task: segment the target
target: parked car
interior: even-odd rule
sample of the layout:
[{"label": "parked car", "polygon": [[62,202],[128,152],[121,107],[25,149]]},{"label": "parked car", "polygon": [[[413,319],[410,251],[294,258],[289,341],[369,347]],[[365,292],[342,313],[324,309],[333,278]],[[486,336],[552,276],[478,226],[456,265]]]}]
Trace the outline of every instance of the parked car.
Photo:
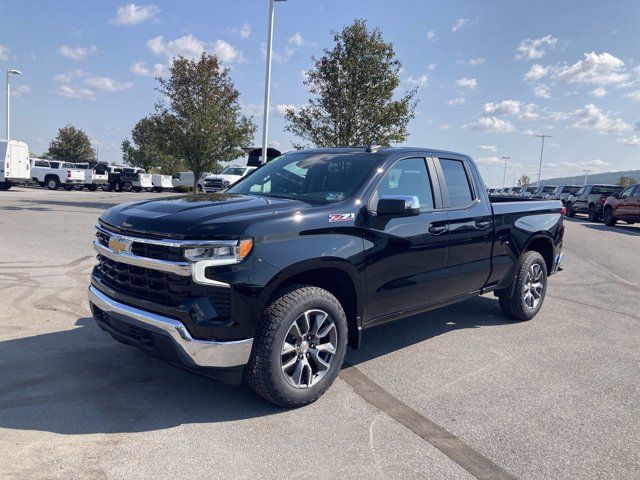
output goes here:
[{"label": "parked car", "polygon": [[28,182],[31,178],[31,167],[29,159],[28,147],[26,143],[14,140],[10,141],[0,141],[0,191],[8,190],[15,184]]},{"label": "parked car", "polygon": [[107,184],[108,180],[108,164],[97,162],[81,162],[74,164],[76,168],[83,169],[85,174],[85,182],[84,186],[91,191],[96,191],[98,187],[101,187]]},{"label": "parked car", "polygon": [[[194,182],[194,172],[178,172],[172,176],[172,182],[173,188],[180,187],[193,188]],[[203,191],[204,183],[204,179],[212,173],[207,172],[202,174],[198,181],[198,191]]]},{"label": "parked car", "polygon": [[159,193],[167,189],[172,189],[173,187],[172,177],[170,175],[152,174],[152,182],[153,188],[152,186],[152,190]]},{"label": "parked car", "polygon": [[344,360],[347,343],[357,349],[367,328],[493,291],[506,317],[520,321],[532,319],[542,307],[550,276],[561,263],[564,228],[560,201],[489,202],[478,168],[468,155],[425,149],[368,147],[292,151],[263,166],[216,196],[187,196],[117,205],[100,215],[94,247],[98,254],[89,289],[90,308],[99,326],[117,340],[186,367],[235,383],[244,378],[256,393],[277,404],[290,407],[308,404],[321,396],[334,381]]},{"label": "parked car", "polygon": [[151,190],[153,187],[152,178],[152,174],[146,173],[144,169],[137,167],[125,167],[123,170],[126,175],[131,178],[131,189],[136,192],[140,192],[143,190]]},{"label": "parked car", "polygon": [[217,192],[225,189],[253,171],[258,167],[251,166],[228,166],[221,174],[209,175],[204,179],[204,192]]},{"label": "parked car", "polygon": [[546,196],[545,199],[552,200],[560,200],[564,206],[569,196],[575,194],[580,190],[581,186],[569,185],[557,186],[554,191]]},{"label": "parked car", "polygon": [[566,202],[567,216],[573,217],[578,213],[587,213],[589,220],[594,222],[599,220],[602,215],[603,209],[606,199],[616,193],[620,193],[624,188],[618,185],[593,184],[594,185],[586,185],[579,189],[576,193],[569,196]]},{"label": "parked car", "polygon": [[511,187],[508,189],[507,196],[516,197],[521,193],[523,187]]},{"label": "parked car", "polygon": [[533,186],[524,186],[518,196],[522,198],[532,198],[533,194],[537,191],[539,187]]},{"label": "parked car", "polygon": [[623,190],[621,193],[612,195],[606,199],[603,209],[603,215],[604,223],[609,226],[615,226],[618,220],[622,220],[629,224],[632,224],[640,220],[640,185],[632,185]]},{"label": "parked car", "polygon": [[535,199],[545,199],[547,195],[551,194],[554,192],[557,187],[554,185],[546,185],[544,186],[540,186],[531,194],[530,198]]},{"label": "parked car", "polygon": [[52,190],[57,190],[61,185],[66,190],[71,190],[76,186],[82,186],[85,182],[85,171],[72,163],[55,160],[48,160],[32,158],[31,176],[33,181]]}]

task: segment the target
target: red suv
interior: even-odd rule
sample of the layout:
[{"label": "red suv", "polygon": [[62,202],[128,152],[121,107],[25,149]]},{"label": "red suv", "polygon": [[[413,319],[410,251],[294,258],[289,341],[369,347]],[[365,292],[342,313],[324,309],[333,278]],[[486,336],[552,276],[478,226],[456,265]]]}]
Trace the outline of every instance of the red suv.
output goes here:
[{"label": "red suv", "polygon": [[604,205],[603,218],[606,225],[610,226],[614,226],[618,220],[622,220],[629,224],[640,221],[640,185],[633,185],[628,187],[620,193],[616,194],[607,198]]}]

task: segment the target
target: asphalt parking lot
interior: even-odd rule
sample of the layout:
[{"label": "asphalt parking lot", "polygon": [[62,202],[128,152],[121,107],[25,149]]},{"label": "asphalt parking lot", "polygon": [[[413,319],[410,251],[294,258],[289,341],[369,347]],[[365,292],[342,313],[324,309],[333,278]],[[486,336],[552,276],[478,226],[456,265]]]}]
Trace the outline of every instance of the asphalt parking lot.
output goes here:
[{"label": "asphalt parking lot", "polygon": [[0,195],[0,478],[106,478],[381,478],[462,479],[471,478],[572,479],[640,478],[640,226],[610,228],[576,219],[566,221],[565,270],[552,278],[544,307],[535,319],[524,324],[505,321],[492,295],[366,331],[362,350],[348,352],[348,365],[328,393],[310,407],[286,411],[266,403],[242,387],[226,386],[178,369],[114,341],[95,325],[89,314],[85,293],[94,259],[91,244],[99,212],[117,203],[172,194],[84,192],[15,188]]}]

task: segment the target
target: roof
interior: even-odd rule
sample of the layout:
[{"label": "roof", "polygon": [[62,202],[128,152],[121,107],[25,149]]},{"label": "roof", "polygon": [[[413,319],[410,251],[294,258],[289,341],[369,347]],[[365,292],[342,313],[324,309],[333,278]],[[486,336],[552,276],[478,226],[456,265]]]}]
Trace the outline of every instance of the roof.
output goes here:
[{"label": "roof", "polygon": [[[395,154],[399,154],[421,152],[438,155],[456,155],[468,157],[468,155],[457,152],[447,151],[422,147],[379,147],[374,152],[368,153],[372,155],[381,154],[388,156]],[[326,147],[291,151],[286,153],[366,153],[367,146],[360,147]]]}]

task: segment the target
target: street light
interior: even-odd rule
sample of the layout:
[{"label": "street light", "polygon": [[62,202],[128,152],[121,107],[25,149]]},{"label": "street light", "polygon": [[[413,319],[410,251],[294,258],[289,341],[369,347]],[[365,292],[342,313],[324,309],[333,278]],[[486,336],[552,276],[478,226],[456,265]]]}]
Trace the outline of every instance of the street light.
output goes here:
[{"label": "street light", "polygon": [[549,135],[542,134],[540,135],[536,135],[534,136],[542,139],[541,148],[540,161],[539,166],[538,179],[535,186],[539,186],[540,181],[541,177],[541,172],[543,157],[544,144],[545,138],[550,138],[553,136]]},{"label": "street light", "polygon": [[267,159],[268,126],[268,119],[270,95],[271,60],[272,52],[273,31],[274,13],[274,1],[287,1],[285,0],[269,0],[269,16],[268,33],[266,59],[265,93],[264,101],[263,122],[262,150],[261,163],[266,163]]},{"label": "street light", "polygon": [[592,171],[589,169],[584,169],[586,170],[582,170],[585,174],[584,186],[585,185],[587,185],[588,178],[588,174]]},{"label": "street light", "polygon": [[21,71],[14,69],[8,69],[6,72],[6,140],[9,141],[10,139],[10,87],[9,78],[10,74],[21,75],[22,73]]},{"label": "street light", "polygon": [[503,183],[503,188],[505,187],[506,175],[507,168],[507,164],[508,160],[512,157],[507,156],[503,156],[500,158],[504,159],[504,164]]}]

